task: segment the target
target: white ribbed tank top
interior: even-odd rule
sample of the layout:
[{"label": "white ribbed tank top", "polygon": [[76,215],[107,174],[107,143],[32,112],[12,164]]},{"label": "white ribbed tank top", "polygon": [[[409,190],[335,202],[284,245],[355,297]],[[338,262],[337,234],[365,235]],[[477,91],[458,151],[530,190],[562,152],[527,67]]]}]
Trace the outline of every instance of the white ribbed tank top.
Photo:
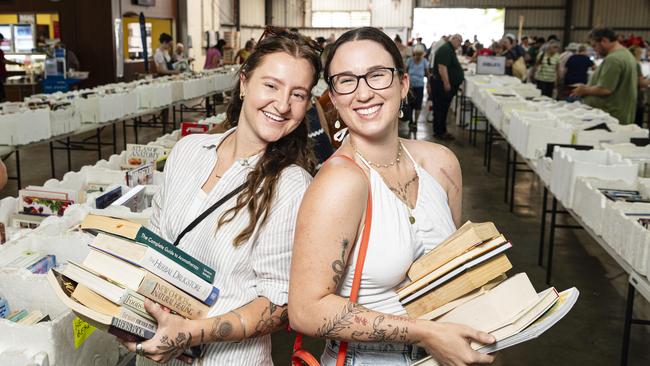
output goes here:
[{"label": "white ribbed tank top", "polygon": [[[360,287],[358,303],[372,310],[397,315],[405,315],[406,311],[400,303],[395,290],[406,278],[407,271],[414,260],[440,243],[455,231],[455,227],[448,202],[447,194],[435,178],[417,164],[404,145],[404,150],[412,163],[419,178],[418,194],[414,210],[410,210],[388,187],[378,172],[373,169],[363,157],[359,157],[369,169],[369,177],[373,203],[372,222],[368,249]],[[348,265],[344,279],[339,292],[340,296],[349,297],[361,238],[359,236],[354,250],[354,254]],[[416,219],[414,224],[410,224],[409,219],[411,213]]]}]

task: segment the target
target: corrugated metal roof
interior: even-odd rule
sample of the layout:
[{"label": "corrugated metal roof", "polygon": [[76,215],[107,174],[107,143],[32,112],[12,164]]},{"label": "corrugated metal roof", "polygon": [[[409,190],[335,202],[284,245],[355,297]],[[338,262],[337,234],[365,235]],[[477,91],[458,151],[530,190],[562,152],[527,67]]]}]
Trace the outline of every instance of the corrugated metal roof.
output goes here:
[{"label": "corrugated metal roof", "polygon": [[417,7],[447,7],[488,8],[501,8],[511,6],[564,6],[564,0],[417,0]]},{"label": "corrugated metal roof", "polygon": [[564,24],[564,10],[548,9],[534,9],[530,10],[526,9],[519,9],[511,10],[506,7],[505,18],[505,27],[510,27],[517,28],[519,24],[519,16],[524,15],[524,28],[531,27],[558,27],[562,28]]}]

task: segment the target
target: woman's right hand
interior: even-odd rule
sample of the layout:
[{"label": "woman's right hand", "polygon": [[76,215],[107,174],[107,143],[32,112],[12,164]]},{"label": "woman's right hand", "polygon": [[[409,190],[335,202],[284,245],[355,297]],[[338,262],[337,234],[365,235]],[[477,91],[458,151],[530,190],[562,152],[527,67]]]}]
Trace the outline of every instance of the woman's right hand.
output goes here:
[{"label": "woman's right hand", "polygon": [[461,366],[477,364],[491,364],[494,360],[494,356],[480,353],[472,349],[469,345],[473,342],[488,344],[495,342],[495,338],[489,334],[461,324],[425,321],[425,331],[417,345],[424,348],[441,366]]}]

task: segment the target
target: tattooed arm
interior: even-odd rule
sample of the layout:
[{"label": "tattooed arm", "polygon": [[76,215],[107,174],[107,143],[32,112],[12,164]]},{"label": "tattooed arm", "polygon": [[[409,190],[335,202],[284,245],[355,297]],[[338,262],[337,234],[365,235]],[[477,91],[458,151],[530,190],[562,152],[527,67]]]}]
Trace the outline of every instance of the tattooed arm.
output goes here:
[{"label": "tattooed arm", "polygon": [[[190,320],[171,314],[159,305],[147,300],[145,304],[146,310],[155,317],[158,323],[158,328],[154,338],[142,343],[146,356],[156,362],[166,362],[178,356],[191,347],[214,342],[238,342],[250,338],[266,335],[281,329],[288,323],[288,313],[287,306],[278,306],[262,296],[239,308],[222,315],[206,319]],[[135,342],[123,342],[130,351],[135,352]]]},{"label": "tattooed arm", "polygon": [[360,230],[367,199],[367,183],[360,170],[342,159],[334,159],[324,165],[306,192],[298,217],[292,262],[289,295],[289,317],[292,328],[309,335],[324,338],[349,341],[407,343],[421,345],[442,364],[462,365],[491,362],[492,356],[480,354],[469,347],[468,339],[488,344],[493,341],[491,336],[461,325],[418,320],[377,312],[353,303],[338,295],[338,290],[353,247]]}]

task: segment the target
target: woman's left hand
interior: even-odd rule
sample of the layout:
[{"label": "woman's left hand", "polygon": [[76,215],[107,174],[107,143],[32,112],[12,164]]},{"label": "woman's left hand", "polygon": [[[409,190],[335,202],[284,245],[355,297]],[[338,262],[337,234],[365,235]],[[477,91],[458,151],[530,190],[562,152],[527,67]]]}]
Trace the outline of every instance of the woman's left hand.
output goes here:
[{"label": "woman's left hand", "polygon": [[[141,343],[144,356],[158,363],[165,363],[176,358],[191,346],[197,345],[202,343],[202,339],[193,339],[192,332],[192,325],[191,321],[176,315],[170,313],[167,309],[152,301],[145,299],[145,308],[156,320],[158,325],[155,336],[151,339]],[[130,351],[136,353],[136,342],[130,342],[122,341],[122,344]]]}]

